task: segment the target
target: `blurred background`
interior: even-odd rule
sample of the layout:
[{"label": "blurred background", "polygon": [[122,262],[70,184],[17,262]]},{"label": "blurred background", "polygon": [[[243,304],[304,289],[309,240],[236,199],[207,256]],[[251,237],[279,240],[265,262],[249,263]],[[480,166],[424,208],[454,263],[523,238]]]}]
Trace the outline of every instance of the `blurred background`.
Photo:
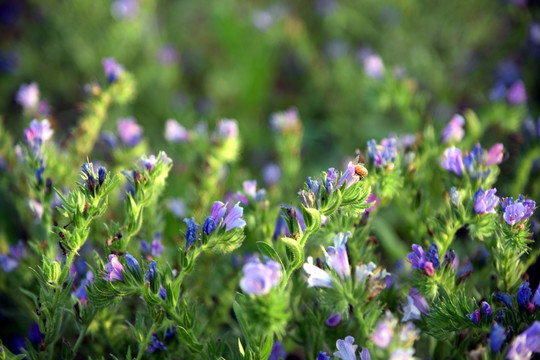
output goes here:
[{"label": "blurred background", "polygon": [[[21,83],[37,82],[57,135],[69,133],[81,115],[86,83],[102,78],[101,58],[113,57],[136,77],[137,97],[129,106],[113,109],[106,129],[114,131],[117,117],[135,115],[155,151],[162,142],[165,121],[172,117],[190,129],[202,120],[212,124],[223,118],[237,118],[243,143],[243,164],[257,168],[271,160],[272,138],[268,136],[270,114],[293,106],[298,109],[305,131],[302,150],[308,171],[313,163],[319,169],[365,145],[366,140],[386,136],[390,133],[415,132],[428,122],[442,128],[454,113],[467,108],[478,111],[496,101],[498,109],[484,115],[481,120],[504,124],[512,106],[523,102],[513,101],[507,93],[517,82],[523,81],[532,113],[537,112],[540,45],[539,1],[528,0],[431,1],[362,0],[265,1],[211,0],[204,1],[120,0],[96,2],[92,0],[62,1],[1,0],[0,8],[0,111],[8,128],[22,136],[21,109],[14,99]],[[520,123],[525,115],[523,108],[518,106]]]}]

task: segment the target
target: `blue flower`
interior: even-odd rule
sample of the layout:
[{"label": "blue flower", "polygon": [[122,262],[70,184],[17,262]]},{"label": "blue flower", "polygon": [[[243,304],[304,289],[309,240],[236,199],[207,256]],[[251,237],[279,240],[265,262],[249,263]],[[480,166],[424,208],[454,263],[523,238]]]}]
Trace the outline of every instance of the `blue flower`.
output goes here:
[{"label": "blue flower", "polygon": [[334,168],[329,168],[327,173],[326,175],[325,186],[326,192],[327,194],[331,194],[333,192],[338,175],[338,171]]},{"label": "blue flower", "polygon": [[149,344],[147,350],[148,353],[154,353],[157,351],[166,351],[167,349],[165,345],[162,341],[161,342],[155,333],[152,336]]},{"label": "blue flower", "polygon": [[163,253],[164,247],[162,243],[161,233],[157,232],[155,235],[151,245],[151,253],[153,257],[159,257]]},{"label": "blue flower", "polygon": [[495,298],[501,301],[510,309],[512,309],[512,304],[513,296],[506,293],[497,293],[493,296],[495,296]]},{"label": "blue flower", "polygon": [[503,198],[501,201],[501,207],[504,212],[503,218],[508,224],[512,226],[529,218],[533,214],[536,209],[536,205],[534,201],[525,199],[521,194],[515,202],[512,197],[508,198]]},{"label": "blue flower", "polygon": [[432,243],[432,245],[428,247],[427,256],[429,260],[432,263],[434,268],[438,270],[440,269],[440,262],[438,250],[438,247],[436,243]]},{"label": "blue flower", "polygon": [[185,222],[187,226],[186,235],[186,250],[190,248],[196,241],[198,237],[197,234],[198,228],[199,230],[200,225],[195,222],[195,218],[193,217],[191,218],[185,218],[184,221]]},{"label": "blue flower", "polygon": [[481,303],[482,315],[485,315],[488,319],[492,314],[492,312],[490,304],[484,301]]},{"label": "blue flower", "polygon": [[326,354],[328,353],[321,351],[318,355],[317,360],[331,360],[331,357]]},{"label": "blue flower", "polygon": [[360,354],[360,360],[371,360],[371,358],[369,350],[367,348],[363,348]]},{"label": "blue flower", "polygon": [[339,313],[336,313],[332,315],[325,320],[325,324],[330,327],[334,327],[338,325],[341,321],[342,319]]},{"label": "blue flower", "polygon": [[334,356],[344,360],[357,360],[355,353],[358,346],[354,344],[355,339],[351,336],[347,336],[344,340],[337,340],[336,345],[338,351],[334,352]]},{"label": "blue flower", "polygon": [[526,308],[529,301],[529,299],[532,294],[532,292],[529,286],[529,282],[528,281],[524,281],[517,291],[517,296],[518,306]]},{"label": "blue flower", "polygon": [[315,199],[318,196],[320,189],[321,186],[318,180],[312,180],[311,177],[308,177],[306,182],[309,190],[314,193]]},{"label": "blue flower", "polygon": [[382,139],[380,146],[379,144],[378,146],[374,139],[368,141],[367,145],[369,154],[372,161],[375,167],[380,168],[384,168],[392,165],[397,155],[397,139],[393,137]]},{"label": "blue flower", "polygon": [[130,254],[126,252],[125,258],[126,256],[126,262],[128,266],[128,268],[133,272],[137,272],[135,273],[140,274],[139,269],[139,265],[137,260]]},{"label": "blue flower", "polygon": [[145,275],[145,279],[150,282],[151,281],[155,279],[157,274],[157,267],[156,269],[157,262],[154,260],[149,264],[148,269]]},{"label": "blue flower", "polygon": [[475,324],[479,324],[480,320],[480,312],[477,308],[472,314],[467,314],[467,317]]},{"label": "blue flower", "polygon": [[506,330],[500,325],[496,323],[493,325],[491,329],[490,338],[490,346],[491,348],[493,353],[496,354],[500,349],[502,345],[502,344],[506,338]]}]

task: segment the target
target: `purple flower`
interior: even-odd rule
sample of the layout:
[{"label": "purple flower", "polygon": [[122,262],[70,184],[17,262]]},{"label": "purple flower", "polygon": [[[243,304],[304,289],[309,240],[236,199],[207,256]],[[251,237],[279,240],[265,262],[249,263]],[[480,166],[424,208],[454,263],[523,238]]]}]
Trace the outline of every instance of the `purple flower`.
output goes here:
[{"label": "purple flower", "polygon": [[118,64],[114,58],[110,57],[111,58],[106,58],[102,60],[102,63],[105,74],[109,83],[113,83],[117,81],[125,69],[121,66],[123,65]]},{"label": "purple flower", "polygon": [[492,314],[491,306],[485,301],[484,301],[481,303],[482,315],[485,315],[488,319]]},{"label": "purple flower", "polygon": [[179,123],[173,119],[168,119],[165,125],[165,129],[164,136],[167,141],[170,142],[182,143],[189,142],[191,138],[191,136],[187,130]]},{"label": "purple flower", "polygon": [[258,296],[268,294],[273,287],[278,285],[281,279],[281,268],[280,264],[272,260],[267,259],[265,264],[261,263],[258,257],[250,258],[250,261],[245,264],[243,268],[243,276],[240,282],[240,286],[244,293]]},{"label": "purple flower", "polygon": [[314,265],[313,264],[313,258],[308,256],[308,261],[303,264],[303,268],[306,273],[308,277],[307,276],[308,287],[322,287],[333,288],[332,279],[331,275],[326,272],[322,269]]},{"label": "purple flower", "polygon": [[237,202],[232,209],[228,210],[227,214],[223,221],[224,226],[227,231],[237,228],[242,228],[247,224],[243,218],[242,220],[243,212],[243,208]]},{"label": "purple flower", "polygon": [[337,340],[336,345],[338,351],[333,354],[334,356],[344,360],[357,360],[355,353],[358,346],[354,344],[354,339],[352,336],[348,336],[343,340]]},{"label": "purple flower", "polygon": [[185,222],[187,226],[186,235],[186,250],[188,249],[196,242],[197,238],[197,232],[200,226],[200,225],[195,222],[195,218],[193,217],[191,218],[185,218],[184,221]]},{"label": "purple flower", "polygon": [[380,145],[377,145],[374,139],[370,140],[367,144],[370,157],[375,167],[380,168],[384,168],[388,166],[393,163],[397,155],[397,139],[393,137],[389,137],[382,140]]},{"label": "purple flower", "polygon": [[155,235],[151,245],[151,253],[153,257],[159,257],[163,253],[164,247],[162,243],[162,240],[161,233],[157,232]]},{"label": "purple flower", "polygon": [[135,146],[140,142],[142,138],[143,128],[137,124],[136,120],[132,117],[122,118],[118,119],[117,124],[118,132],[121,140],[125,144],[131,147]]},{"label": "purple flower", "polygon": [[270,186],[274,185],[278,183],[281,177],[281,171],[280,167],[276,164],[272,163],[266,165],[263,169],[262,174],[263,180],[266,185],[266,186]]},{"label": "purple flower", "polygon": [[381,79],[384,75],[385,70],[383,60],[379,55],[375,54],[370,54],[365,56],[363,60],[363,67],[365,74],[369,77],[373,79]]},{"label": "purple flower", "polygon": [[495,213],[495,208],[499,202],[499,198],[495,194],[497,190],[495,188],[484,191],[481,186],[480,189],[475,193],[473,201],[474,201],[474,209],[476,214]]},{"label": "purple flower", "polygon": [[535,306],[536,307],[540,307],[540,283],[536,290],[531,301]]},{"label": "purple flower", "polygon": [[370,213],[376,210],[378,207],[381,200],[380,198],[376,196],[372,191],[366,200],[366,204],[373,203],[373,205],[365,210],[365,212]]},{"label": "purple flower", "polygon": [[283,112],[279,112],[275,113],[270,116],[270,125],[273,130],[276,131],[282,132],[297,128],[300,124],[299,114],[296,108],[291,108]]},{"label": "purple flower", "polygon": [[475,324],[479,324],[480,320],[480,312],[477,308],[472,314],[467,314],[467,317]]},{"label": "purple flower", "polygon": [[360,360],[371,360],[371,358],[369,350],[367,348],[363,348],[360,354]]},{"label": "purple flower", "polygon": [[447,143],[451,141],[461,141],[465,133],[463,127],[465,124],[465,119],[460,114],[455,114],[452,118],[448,124],[443,130],[441,140],[443,143]]},{"label": "purple flower", "polygon": [[148,254],[150,251],[150,246],[147,241],[142,240],[140,244],[141,246],[141,252],[144,254]]},{"label": "purple flower", "polygon": [[336,181],[338,176],[338,172],[337,170],[333,168],[329,168],[326,177],[325,185],[326,193],[329,194],[334,190],[335,181]]},{"label": "purple flower", "polygon": [[387,348],[390,344],[392,340],[393,336],[393,329],[387,321],[384,320],[379,322],[377,328],[371,337],[372,342],[378,347],[383,349]]},{"label": "purple flower", "polygon": [[244,181],[243,184],[244,193],[248,196],[252,198],[255,198],[257,191],[257,181],[255,180],[247,180],[249,181]]},{"label": "purple flower", "polygon": [[29,127],[24,130],[24,135],[25,139],[33,154],[37,157],[41,155],[42,144],[51,138],[54,132],[50,127],[50,122],[46,119],[39,121],[35,119],[31,121],[31,122]]},{"label": "purple flower", "polygon": [[523,81],[522,80],[518,80],[508,88],[507,95],[507,100],[510,105],[517,105],[524,104],[527,100],[527,95],[525,85]]},{"label": "purple flower", "polygon": [[325,320],[325,324],[330,327],[334,327],[338,325],[341,321],[342,319],[339,313],[337,313],[332,315]]},{"label": "purple flower", "polygon": [[414,349],[410,348],[405,349],[399,348],[398,348],[392,352],[389,358],[389,360],[412,360],[414,359],[413,354],[414,356]]},{"label": "purple flower", "polygon": [[35,109],[38,107],[40,94],[39,88],[37,82],[33,82],[29,84],[22,84],[19,88],[16,95],[16,102],[20,104],[24,109]]},{"label": "purple flower", "polygon": [[514,339],[507,354],[507,359],[515,360],[530,359],[534,353],[540,352],[540,321],[535,321],[530,327],[521,334]]},{"label": "purple flower", "polygon": [[529,218],[533,214],[536,209],[536,205],[534,201],[525,199],[521,194],[515,202],[512,197],[508,198],[503,198],[501,201],[501,207],[504,212],[503,218],[508,224],[512,226],[516,224]]},{"label": "purple flower", "polygon": [[321,351],[318,355],[317,360],[331,360],[331,357],[326,354],[328,353]]},{"label": "purple flower", "polygon": [[154,353],[158,351],[166,351],[167,349],[165,345],[162,341],[161,342],[155,333],[152,336],[149,344],[147,350],[148,353]]},{"label": "purple flower", "polygon": [[339,233],[337,234],[334,240],[335,247],[330,246],[325,254],[326,258],[326,262],[329,267],[335,270],[338,275],[343,279],[350,278],[350,269],[346,246],[347,237],[352,236],[350,232],[345,233],[347,234]]},{"label": "purple flower", "polygon": [[521,308],[522,307],[526,308],[530,298],[532,294],[528,281],[524,281],[520,286],[517,292],[517,298],[518,304]]},{"label": "purple flower", "polygon": [[122,272],[124,271],[124,267],[123,266],[119,261],[116,255],[111,254],[110,256],[109,254],[109,261],[110,262],[105,265],[106,275],[102,277],[104,278],[102,279],[109,281],[114,281],[118,280],[123,281],[123,276]]},{"label": "purple flower", "polygon": [[498,143],[494,145],[493,145],[488,152],[488,154],[486,164],[488,166],[490,166],[494,164],[499,164],[502,162],[503,158],[504,147],[502,143]]},{"label": "purple flower", "polygon": [[495,355],[500,349],[502,345],[502,344],[506,338],[506,330],[500,325],[496,323],[495,322],[491,328],[490,339],[490,346],[492,350],[492,351]]},{"label": "purple flower", "polygon": [[178,62],[179,55],[177,50],[176,49],[173,45],[164,45],[159,49],[158,56],[158,60],[164,65],[169,65],[174,64]]},{"label": "purple flower", "polygon": [[347,169],[343,174],[339,180],[337,184],[338,188],[342,186],[345,182],[346,184],[346,188],[348,188],[359,181],[360,180],[360,176],[356,174],[356,165],[353,164],[353,162],[349,161],[347,167]]},{"label": "purple flower", "polygon": [[409,292],[409,296],[413,299],[415,307],[423,314],[427,314],[429,306],[426,300],[417,289],[413,287]]},{"label": "purple flower", "polygon": [[132,255],[127,252],[126,253],[125,258],[126,256],[126,262],[128,266],[128,268],[133,272],[137,272],[135,273],[140,274],[139,270],[139,266],[138,262]]},{"label": "purple flower", "polygon": [[166,289],[162,286],[162,284],[161,283],[159,288],[158,295],[162,300],[164,300],[166,299],[167,293]]},{"label": "purple flower", "polygon": [[413,244],[412,247],[413,252],[410,253],[406,256],[411,264],[411,269],[416,269],[425,270],[430,277],[434,272],[433,263],[429,261],[426,256],[422,247],[416,244]]},{"label": "purple flower", "polygon": [[186,215],[186,205],[184,201],[180,198],[172,198],[167,201],[167,207],[175,217],[180,219]]},{"label": "purple flower", "polygon": [[218,122],[217,127],[217,135],[223,139],[227,139],[234,138],[238,137],[238,133],[239,133],[237,121],[232,119],[222,119]]},{"label": "purple flower", "polygon": [[458,176],[462,176],[464,165],[463,166],[462,154],[461,150],[453,146],[446,149],[444,153],[443,157],[441,161],[441,166],[446,170],[452,172]]},{"label": "purple flower", "polygon": [[285,359],[287,356],[287,354],[283,347],[283,343],[279,341],[276,341],[273,345],[271,353],[269,357],[268,356],[268,360],[274,360]]}]

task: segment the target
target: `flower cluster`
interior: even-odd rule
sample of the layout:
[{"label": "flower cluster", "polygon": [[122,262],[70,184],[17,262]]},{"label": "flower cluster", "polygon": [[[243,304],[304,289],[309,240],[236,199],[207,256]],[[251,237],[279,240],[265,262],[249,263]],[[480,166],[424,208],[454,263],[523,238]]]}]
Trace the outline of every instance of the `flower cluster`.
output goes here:
[{"label": "flower cluster", "polygon": [[504,149],[503,145],[499,143],[492,146],[488,152],[484,150],[478,142],[470,152],[466,153],[463,157],[462,151],[454,146],[446,149],[441,160],[441,165],[444,169],[453,173],[461,177],[465,171],[472,179],[486,179],[490,172],[489,167],[502,162]]},{"label": "flower cluster", "polygon": [[376,168],[392,168],[394,162],[397,155],[397,139],[393,137],[382,139],[381,144],[377,144],[375,140],[373,139],[367,142],[368,150],[371,160]]},{"label": "flower cluster", "polygon": [[105,74],[109,83],[113,83],[119,80],[124,70],[123,66],[118,63],[117,63],[115,59],[111,57],[112,58],[106,58],[102,60],[102,63]]},{"label": "flower cluster", "polygon": [[251,257],[243,267],[243,276],[240,282],[240,286],[243,292],[247,294],[259,296],[268,294],[272,289],[279,284],[282,276],[282,272],[281,265],[277,262],[266,258],[264,263],[261,262],[258,256],[256,257]]},{"label": "flower cluster", "polygon": [[374,345],[379,348],[389,352],[388,359],[413,359],[414,351],[413,343],[419,338],[419,331],[412,322],[407,322],[398,328],[398,324],[397,319],[394,318],[390,312],[386,312],[384,318],[376,324],[375,331],[370,338]]},{"label": "flower cluster", "polygon": [[296,131],[301,125],[298,112],[296,108],[291,108],[283,112],[278,112],[271,115],[270,120],[270,124],[271,128],[275,131],[282,132],[287,132]]},{"label": "flower cluster", "polygon": [[412,245],[412,252],[407,255],[407,259],[411,264],[411,268],[414,269],[424,270],[427,275],[431,276],[434,274],[435,270],[439,270],[441,265],[440,262],[438,250],[436,243],[431,244],[428,248],[427,256],[422,246],[415,244]]},{"label": "flower cluster", "polygon": [[97,175],[95,171],[93,164],[88,162],[89,163],[84,163],[81,167],[81,173],[82,179],[85,183],[86,188],[94,195],[98,189],[102,186],[105,181],[107,177],[107,171],[105,167],[100,166],[97,170]]},{"label": "flower cluster", "polygon": [[467,317],[475,324],[479,324],[481,320],[482,315],[483,316],[487,319],[491,318],[492,312],[490,304],[485,301],[483,301],[480,306],[480,309],[478,309],[474,310],[472,314],[467,314]]},{"label": "flower cluster", "polygon": [[140,245],[141,245],[141,252],[149,258],[153,258],[158,257],[163,253],[164,247],[162,241],[162,234],[158,232],[157,232],[154,237],[151,243],[151,244],[143,240]]},{"label": "flower cluster", "polygon": [[504,212],[503,217],[507,224],[513,226],[518,223],[522,222],[529,218],[534,212],[536,209],[536,203],[532,200],[526,199],[520,194],[518,198],[515,202],[513,197],[507,197],[502,199],[500,203],[502,211]]},{"label": "flower cluster", "polygon": [[528,359],[532,358],[534,353],[540,353],[540,321],[535,321],[531,326],[522,333],[515,338],[511,345],[509,350],[507,354],[507,359],[514,360]]},{"label": "flower cluster", "polygon": [[135,118],[131,117],[125,118],[119,118],[117,122],[117,127],[120,138],[124,144],[130,147],[136,146],[142,140],[143,128],[136,122]]},{"label": "flower cluster", "polygon": [[219,227],[223,228],[227,231],[237,228],[243,228],[246,224],[245,220],[242,218],[243,214],[243,209],[237,202],[232,208],[228,209],[228,203],[224,203],[220,201],[215,201],[212,207],[210,216],[208,216],[203,225],[203,230],[206,235],[209,235]]}]

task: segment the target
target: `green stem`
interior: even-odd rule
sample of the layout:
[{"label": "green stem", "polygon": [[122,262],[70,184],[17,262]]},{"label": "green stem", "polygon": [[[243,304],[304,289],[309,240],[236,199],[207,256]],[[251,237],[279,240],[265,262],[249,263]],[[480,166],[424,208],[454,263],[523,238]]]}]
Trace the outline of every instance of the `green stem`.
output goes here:
[{"label": "green stem", "polygon": [[73,348],[72,349],[73,355],[72,359],[74,359],[76,357],[77,351],[83,340],[86,334],[88,329],[94,318],[95,314],[91,316],[86,325],[85,325],[80,333],[78,338]]},{"label": "green stem", "polygon": [[138,360],[142,359],[143,356],[145,351],[148,347],[148,345],[150,341],[156,327],[156,323],[154,322],[153,322],[151,327],[143,341],[140,345],[138,353],[136,360]]}]

